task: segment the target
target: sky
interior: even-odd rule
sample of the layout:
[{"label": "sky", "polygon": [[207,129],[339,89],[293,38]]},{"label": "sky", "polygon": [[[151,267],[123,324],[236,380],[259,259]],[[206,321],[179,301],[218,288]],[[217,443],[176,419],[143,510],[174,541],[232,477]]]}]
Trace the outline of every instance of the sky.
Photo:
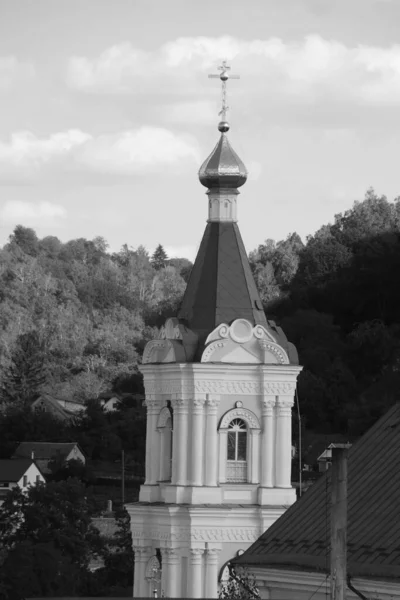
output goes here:
[{"label": "sky", "polygon": [[207,78],[225,58],[241,79],[228,82],[230,142],[249,170],[249,177],[238,198],[239,225],[248,252],[268,238],[279,240],[296,231],[304,238],[363,198],[369,186],[392,200],[400,194],[399,170],[400,126],[400,0],[127,0],[0,0],[0,245],[4,244],[17,224],[34,228],[39,238],[54,234],[62,240],[103,236],[115,252],[125,243],[134,248],[143,245],[151,251],[161,242],[171,256],[194,258],[207,220],[207,196],[197,177],[198,169],[217,143],[220,102],[220,81]]}]

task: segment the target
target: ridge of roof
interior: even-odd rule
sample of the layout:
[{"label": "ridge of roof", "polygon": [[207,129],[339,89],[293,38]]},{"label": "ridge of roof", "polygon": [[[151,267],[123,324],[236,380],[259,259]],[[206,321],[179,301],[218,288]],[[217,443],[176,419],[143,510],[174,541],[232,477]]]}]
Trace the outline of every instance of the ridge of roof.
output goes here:
[{"label": "ridge of roof", "polygon": [[[348,571],[354,576],[386,577],[400,578],[400,519],[397,514],[400,501],[400,470],[397,465],[400,454],[400,404],[396,404],[348,450]],[[235,563],[271,567],[281,566],[329,572],[331,472],[327,471],[311,488],[276,521]]]}]

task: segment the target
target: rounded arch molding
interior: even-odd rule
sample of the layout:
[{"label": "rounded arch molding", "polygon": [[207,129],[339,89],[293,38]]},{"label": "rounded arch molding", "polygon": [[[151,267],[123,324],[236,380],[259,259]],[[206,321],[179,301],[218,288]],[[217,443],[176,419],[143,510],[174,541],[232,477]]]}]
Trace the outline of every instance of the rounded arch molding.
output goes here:
[{"label": "rounded arch molding", "polygon": [[169,409],[167,408],[169,407],[163,407],[160,412],[158,416],[157,423],[157,428],[162,428],[166,427],[167,421],[171,418],[171,414]]},{"label": "rounded arch molding", "polygon": [[157,575],[161,570],[161,566],[159,560],[156,555],[153,555],[148,561],[146,567],[145,575],[146,579],[152,579],[156,577]]},{"label": "rounded arch molding", "polygon": [[220,422],[219,429],[228,429],[230,422],[234,419],[239,418],[244,420],[247,424],[250,429],[261,429],[260,423],[257,416],[253,412],[248,409],[242,407],[240,408],[234,408],[226,412],[222,417]]}]

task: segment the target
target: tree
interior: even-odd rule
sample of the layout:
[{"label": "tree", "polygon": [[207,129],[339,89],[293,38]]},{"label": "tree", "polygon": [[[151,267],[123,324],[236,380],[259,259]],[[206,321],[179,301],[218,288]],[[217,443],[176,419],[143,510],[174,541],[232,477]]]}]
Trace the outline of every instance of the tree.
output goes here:
[{"label": "tree", "polygon": [[32,256],[37,256],[39,249],[39,245],[37,236],[34,230],[30,228],[23,227],[22,225],[17,225],[15,228],[13,233],[10,237],[10,246],[16,245],[26,254]]},{"label": "tree", "polygon": [[89,564],[92,558],[100,555],[103,550],[103,544],[98,531],[92,524],[91,516],[92,508],[86,497],[85,486],[76,480],[70,479],[66,481],[33,485],[24,493],[18,487],[11,491],[0,508],[0,521],[2,532],[1,542],[3,551],[3,563],[0,572],[0,583],[6,591],[6,598],[10,599],[37,596],[84,595],[91,579]]},{"label": "tree", "polygon": [[41,388],[46,380],[45,355],[43,342],[40,339],[36,330],[31,331],[18,336],[9,367],[4,376],[1,390],[2,404],[15,408],[26,407],[39,396]]},{"label": "tree", "polygon": [[222,600],[253,600],[261,598],[257,586],[256,581],[254,576],[248,573],[247,569],[243,567],[238,567],[228,564],[229,574],[229,578],[221,584],[221,587],[218,594],[218,598]]},{"label": "tree", "polygon": [[97,575],[102,588],[108,595],[118,596],[132,595],[133,591],[133,581],[134,555],[132,545],[132,536],[130,526],[130,517],[124,507],[116,513],[116,519],[117,529],[110,541],[107,543],[104,555],[104,567],[97,572]]},{"label": "tree", "polygon": [[150,261],[152,265],[155,270],[159,270],[165,267],[168,259],[168,257],[162,245],[160,243],[156,248],[152,256]]}]

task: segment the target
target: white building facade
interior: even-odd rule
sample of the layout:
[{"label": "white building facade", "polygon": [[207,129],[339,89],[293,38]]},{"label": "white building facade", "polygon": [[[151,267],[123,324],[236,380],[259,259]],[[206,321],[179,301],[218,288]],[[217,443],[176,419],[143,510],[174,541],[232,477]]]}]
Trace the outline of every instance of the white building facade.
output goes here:
[{"label": "white building facade", "polygon": [[226,563],[249,547],[297,498],[291,484],[291,466],[292,450],[291,415],[299,367],[295,349],[287,340],[280,328],[266,318],[237,225],[237,188],[246,183],[247,171],[225,137],[229,126],[225,121],[219,127],[222,137],[199,171],[200,182],[208,189],[208,222],[178,315],[167,320],[158,338],[149,342],[145,348],[141,370],[143,374],[147,412],[146,453],[146,480],[140,491],[139,502],[125,505],[130,515],[135,555],[134,597],[161,595],[170,597],[217,598],[220,577]]}]

